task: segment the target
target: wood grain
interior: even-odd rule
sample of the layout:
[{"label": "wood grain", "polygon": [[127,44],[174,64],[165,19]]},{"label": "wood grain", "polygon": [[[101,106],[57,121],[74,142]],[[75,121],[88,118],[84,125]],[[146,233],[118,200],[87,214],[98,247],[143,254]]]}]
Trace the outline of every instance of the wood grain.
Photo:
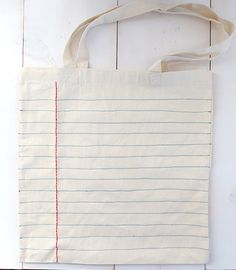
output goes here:
[{"label": "wood grain", "polygon": [[1,124],[0,155],[0,171],[1,173],[0,188],[0,268],[21,268],[18,257],[19,246],[18,223],[18,186],[16,170],[17,166],[16,162],[17,150],[17,118],[16,114],[18,85],[21,67],[22,39],[22,2],[16,0],[0,1],[0,31],[1,35],[0,66],[1,80],[0,103],[0,120]]},{"label": "wood grain", "polygon": [[[214,73],[214,107],[213,152],[212,171],[210,185],[210,252],[211,250],[210,261],[206,269],[236,269],[235,247],[236,239],[235,227],[236,229],[236,193],[235,170],[235,160],[236,146],[235,142],[236,128],[235,117],[236,113],[235,98],[235,89],[236,79],[235,75],[236,57],[236,41],[234,37],[230,48],[225,54],[212,62],[212,69]],[[236,19],[235,12],[236,2],[232,0],[227,0],[224,6],[221,0],[212,0],[212,7],[219,15],[233,21],[236,25]],[[214,43],[221,38],[213,27],[212,36],[212,42]]]}]

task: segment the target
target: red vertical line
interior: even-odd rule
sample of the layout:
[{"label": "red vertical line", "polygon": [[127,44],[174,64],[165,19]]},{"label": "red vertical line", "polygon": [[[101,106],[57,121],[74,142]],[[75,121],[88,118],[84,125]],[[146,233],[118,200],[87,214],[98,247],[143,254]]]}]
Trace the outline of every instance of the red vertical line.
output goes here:
[{"label": "red vertical line", "polygon": [[55,186],[56,198],[55,202],[56,218],[56,226],[55,230],[56,236],[56,241],[55,245],[56,253],[56,262],[58,262],[58,88],[57,81],[55,81],[55,183],[56,181]]}]

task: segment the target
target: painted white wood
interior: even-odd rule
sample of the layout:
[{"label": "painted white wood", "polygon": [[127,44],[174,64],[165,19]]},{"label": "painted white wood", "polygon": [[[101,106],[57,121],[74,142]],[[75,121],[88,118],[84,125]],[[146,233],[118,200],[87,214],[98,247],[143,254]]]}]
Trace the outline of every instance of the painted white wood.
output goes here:
[{"label": "painted white wood", "polygon": [[[189,49],[209,46],[210,40],[210,26],[208,22],[205,22],[195,18],[187,17],[176,15],[163,15],[152,13],[129,20],[130,21],[119,22],[118,27],[118,68],[125,69],[147,69],[155,60],[159,56],[173,51]],[[205,265],[148,265],[144,266],[130,265],[129,266],[123,265],[121,266],[116,266],[116,270],[162,270],[203,270]],[[163,2],[171,4],[188,2],[190,1],[182,1],[167,0],[159,2]],[[197,64],[202,68],[209,69],[209,63],[207,62]],[[211,2],[207,0],[199,0],[195,2],[207,5]],[[133,0],[118,0],[119,4],[124,4]]]},{"label": "painted white wood", "polygon": [[116,265],[115,270],[204,270],[204,265]]},{"label": "painted white wood", "polygon": [[[89,18],[108,9],[110,9],[116,6],[116,0],[72,0],[68,1],[64,0],[25,0],[25,10],[24,15],[25,19],[24,38],[25,36],[24,66],[34,66],[38,67],[53,66],[62,66],[62,58],[65,45],[70,35],[80,23]],[[95,28],[88,34],[87,41],[90,53],[91,67],[115,67],[116,26],[117,25],[113,24]]]},{"label": "painted white wood", "polygon": [[[226,54],[213,61],[212,68],[215,74],[214,79],[214,112],[213,163],[210,187],[210,225],[211,229],[210,234],[210,252],[211,250],[210,262],[207,266],[207,269],[236,269],[236,183],[235,179],[236,175],[235,171],[236,165],[236,124],[235,119],[236,111],[236,107],[235,103],[236,95],[235,87],[236,83],[235,69],[236,65],[236,39],[235,37],[229,50]],[[213,0],[212,5],[213,9],[218,12],[221,16],[233,21],[236,26],[236,1],[230,0],[225,1]],[[213,30],[213,42],[217,39],[218,35]]]},{"label": "painted white wood", "polygon": [[66,270],[113,270],[115,266],[111,265],[91,265],[73,264],[36,264],[38,263],[31,264],[27,263],[23,263],[23,267],[22,269],[43,269],[41,270],[45,269]]},{"label": "painted white wood", "polygon": [[[137,17],[128,21],[119,22],[118,57],[118,62],[119,68],[136,69],[146,69],[161,55],[178,50],[190,49],[209,46],[210,37],[209,36],[209,23],[202,20],[187,16],[157,14],[153,12],[143,16]],[[162,2],[172,4],[190,2],[187,0],[183,1],[169,0],[161,0],[158,2]],[[209,6],[209,0],[197,0],[196,3],[204,4]],[[119,4],[125,4],[133,0],[118,0]],[[208,63],[199,63],[201,67],[208,69]]]},{"label": "painted white wood", "polygon": [[18,184],[16,175],[17,171],[16,159],[17,153],[17,140],[16,117],[16,112],[17,102],[16,93],[18,89],[18,85],[19,73],[21,65],[21,46],[22,32],[21,9],[22,2],[18,0],[10,0],[6,1],[0,1],[0,31],[1,35],[0,44],[0,68],[1,80],[0,103],[0,121],[1,125],[0,142],[0,171],[1,175],[0,182],[0,269],[10,268],[12,269],[21,268],[18,256],[19,245],[18,224]]},{"label": "painted white wood", "polygon": [[[57,67],[63,65],[62,58],[65,45],[70,35],[80,23],[90,17],[116,6],[116,0],[72,0],[68,1],[64,0],[25,0],[24,16],[25,20],[24,35],[25,42],[24,53],[24,67]],[[102,26],[92,30],[87,36],[87,40],[90,56],[90,67],[114,68],[116,59],[115,55],[116,51],[116,24]],[[56,264],[33,264],[23,263],[23,269],[67,269],[100,270],[112,270],[114,265],[106,265],[102,266],[90,265]]]}]

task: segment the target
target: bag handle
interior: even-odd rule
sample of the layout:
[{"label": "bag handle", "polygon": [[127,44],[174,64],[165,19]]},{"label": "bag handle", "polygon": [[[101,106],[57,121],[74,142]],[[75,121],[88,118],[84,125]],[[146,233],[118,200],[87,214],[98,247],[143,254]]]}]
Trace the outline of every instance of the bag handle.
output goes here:
[{"label": "bag handle", "polygon": [[233,23],[218,16],[218,15],[205,5],[188,3],[187,4],[169,5],[160,4],[155,0],[137,0],[125,5],[116,7],[105,12],[92,17],[80,24],[70,37],[65,48],[63,58],[65,66],[70,66],[74,67],[87,68],[89,67],[88,54],[88,50],[85,43],[85,39],[86,35],[91,28],[103,24],[111,23],[124,20],[144,14],[153,11],[160,13],[169,14],[187,15],[196,17],[221,25],[225,35],[223,41],[208,47],[204,48],[186,51],[178,51],[164,55],[158,58],[149,69],[151,71],[168,71],[168,64],[172,62],[177,63],[184,61],[208,60],[214,58],[228,49],[232,37],[234,33],[234,27]]}]

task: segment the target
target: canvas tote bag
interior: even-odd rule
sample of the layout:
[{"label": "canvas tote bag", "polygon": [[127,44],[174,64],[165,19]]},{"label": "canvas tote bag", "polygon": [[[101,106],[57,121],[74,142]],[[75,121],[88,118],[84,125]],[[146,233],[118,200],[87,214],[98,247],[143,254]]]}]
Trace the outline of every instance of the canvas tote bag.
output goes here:
[{"label": "canvas tote bag", "polygon": [[[23,72],[20,97],[20,140],[19,145],[20,221],[21,262],[45,262],[101,264],[202,264],[208,261],[208,184],[211,160],[212,96],[212,74],[206,70],[169,71],[170,65],[177,65],[181,62],[207,59],[218,55],[228,47],[234,28],[232,23],[219,17],[211,10],[205,6],[196,4],[162,5],[156,1],[144,0],[115,8],[86,21],[78,27],[72,35],[66,47],[64,57],[65,68],[25,68]],[[172,53],[157,60],[148,71],[131,71],[92,69],[88,68],[88,53],[85,43],[86,34],[92,27],[105,23],[110,23],[150,12],[177,14],[196,16],[220,25],[225,35],[223,41],[211,47],[192,51]]]}]

